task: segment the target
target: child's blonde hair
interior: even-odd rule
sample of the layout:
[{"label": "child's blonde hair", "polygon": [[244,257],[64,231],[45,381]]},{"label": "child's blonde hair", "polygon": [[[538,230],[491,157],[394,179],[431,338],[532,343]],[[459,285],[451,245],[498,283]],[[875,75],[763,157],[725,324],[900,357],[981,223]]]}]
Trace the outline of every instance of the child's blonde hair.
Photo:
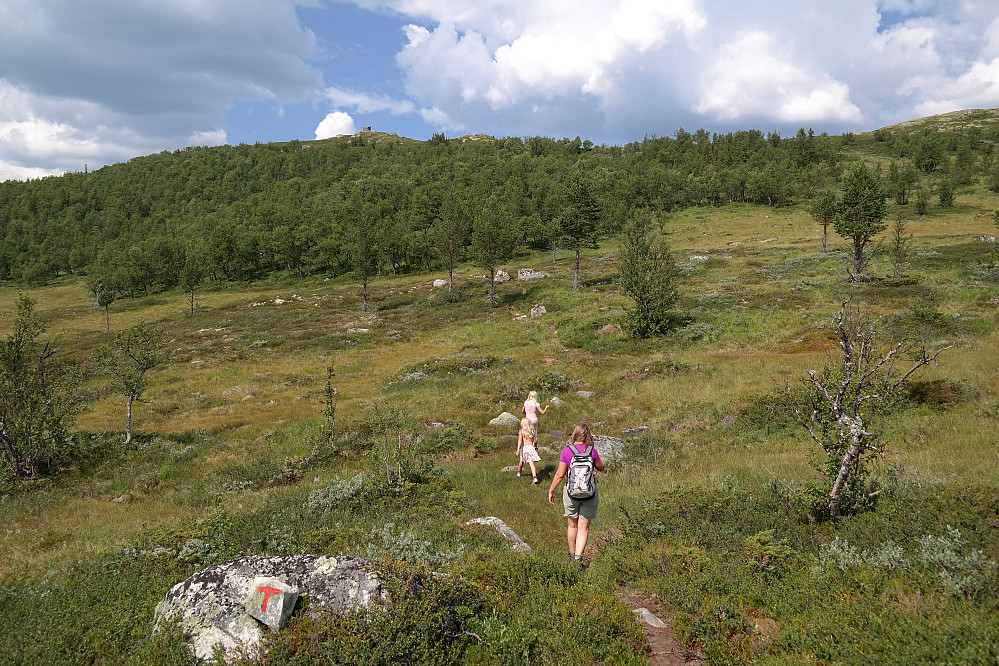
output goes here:
[{"label": "child's blonde hair", "polygon": [[534,440],[534,434],[533,425],[528,417],[524,417],[521,421],[521,430],[530,435],[531,439]]},{"label": "child's blonde hair", "polygon": [[529,392],[528,399],[533,401],[538,402],[538,392],[533,390]]}]

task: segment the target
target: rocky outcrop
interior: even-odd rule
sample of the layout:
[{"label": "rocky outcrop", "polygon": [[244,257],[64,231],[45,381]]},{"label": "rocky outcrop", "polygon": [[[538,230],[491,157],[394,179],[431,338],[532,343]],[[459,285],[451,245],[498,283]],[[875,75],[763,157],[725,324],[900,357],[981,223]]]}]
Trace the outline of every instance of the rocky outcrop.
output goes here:
[{"label": "rocky outcrop", "polygon": [[303,554],[284,556],[247,556],[206,568],[171,588],[155,610],[155,624],[167,619],[177,619],[187,634],[193,652],[199,659],[210,659],[217,644],[230,657],[241,651],[251,655],[256,654],[261,638],[268,629],[277,630],[294,613],[298,597],[307,597],[311,616],[326,611],[343,611],[367,606],[383,596],[382,583],[368,570],[367,561],[353,557],[331,557]]}]

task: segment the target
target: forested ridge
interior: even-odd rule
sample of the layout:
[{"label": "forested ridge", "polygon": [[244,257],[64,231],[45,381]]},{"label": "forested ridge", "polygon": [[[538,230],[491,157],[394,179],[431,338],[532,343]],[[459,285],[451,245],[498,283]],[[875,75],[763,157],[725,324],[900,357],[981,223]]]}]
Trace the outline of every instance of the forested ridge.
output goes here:
[{"label": "forested ridge", "polygon": [[829,136],[801,128],[793,138],[751,129],[722,135],[678,130],[669,137],[652,136],[621,146],[594,145],[581,139],[464,137],[450,140],[439,134],[424,143],[372,131],[323,141],[191,148],[146,156],[98,169],[29,181],[0,183],[0,279],[37,286],[65,274],[84,274],[98,299],[132,295],[182,285],[253,279],[273,270],[302,276],[410,272],[444,267],[474,251],[476,222],[536,250],[591,243],[601,235],[616,233],[636,209],[648,209],[660,216],[688,207],[743,202],[772,206],[805,205],[819,192],[835,190],[846,166],[862,157],[877,159],[887,192],[898,203],[907,203],[912,194],[945,194],[978,178],[999,179],[993,156],[999,128],[972,122],[983,118],[970,114],[963,125],[944,128],[916,123],[858,135]]}]

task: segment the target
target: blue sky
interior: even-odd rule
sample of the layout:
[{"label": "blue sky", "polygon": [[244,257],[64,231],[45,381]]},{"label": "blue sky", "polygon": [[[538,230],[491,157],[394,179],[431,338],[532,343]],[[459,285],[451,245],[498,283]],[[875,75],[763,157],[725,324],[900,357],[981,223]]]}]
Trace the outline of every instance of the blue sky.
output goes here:
[{"label": "blue sky", "polygon": [[0,180],[33,178],[98,167],[137,156],[192,146],[317,139],[354,132],[364,126],[417,139],[477,133],[506,136],[582,137],[598,143],[621,144],[650,135],[669,136],[679,127],[722,132],[751,128],[791,135],[801,126],[820,132],[866,131],[907,119],[968,108],[999,108],[999,2],[985,0],[477,0],[0,0]]}]

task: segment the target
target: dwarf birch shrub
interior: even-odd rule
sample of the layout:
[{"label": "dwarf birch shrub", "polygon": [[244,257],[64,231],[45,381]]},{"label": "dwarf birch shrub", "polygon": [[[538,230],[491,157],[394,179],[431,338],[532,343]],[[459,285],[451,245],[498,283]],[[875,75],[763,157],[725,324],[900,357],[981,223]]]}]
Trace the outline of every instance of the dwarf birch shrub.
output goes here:
[{"label": "dwarf birch shrub", "polygon": [[324,488],[313,490],[309,495],[306,504],[306,508],[309,512],[323,514],[331,511],[343,502],[353,499],[363,487],[364,473],[359,473],[350,479],[335,479]]},{"label": "dwarf birch shrub", "polygon": [[38,339],[46,327],[35,311],[35,300],[19,293],[13,332],[0,343],[0,479],[36,479],[50,474],[69,461],[77,450],[76,442],[70,431],[73,421],[81,409],[82,395],[79,389],[82,378],[79,369],[58,358],[52,344]]},{"label": "dwarf birch shrub", "polygon": [[464,547],[460,544],[456,550],[442,550],[437,548],[429,541],[417,537],[413,532],[403,529],[397,529],[395,523],[387,523],[381,527],[372,529],[367,536],[369,540],[360,555],[371,560],[386,559],[417,563],[433,568],[440,568],[462,557],[464,553]]},{"label": "dwarf birch shrub", "polygon": [[891,541],[876,549],[870,550],[863,550],[852,545],[837,535],[830,544],[821,545],[816,559],[818,569],[825,569],[835,567],[843,571],[863,566],[895,570],[905,568],[910,563],[904,554],[904,549]]},{"label": "dwarf birch shrub", "polygon": [[996,564],[990,560],[978,549],[964,555],[959,552],[967,543],[959,531],[948,524],[943,535],[925,535],[918,540],[921,550],[919,557],[922,564],[936,571],[937,576],[944,589],[957,596],[971,597],[987,583],[990,572],[995,568]]}]

